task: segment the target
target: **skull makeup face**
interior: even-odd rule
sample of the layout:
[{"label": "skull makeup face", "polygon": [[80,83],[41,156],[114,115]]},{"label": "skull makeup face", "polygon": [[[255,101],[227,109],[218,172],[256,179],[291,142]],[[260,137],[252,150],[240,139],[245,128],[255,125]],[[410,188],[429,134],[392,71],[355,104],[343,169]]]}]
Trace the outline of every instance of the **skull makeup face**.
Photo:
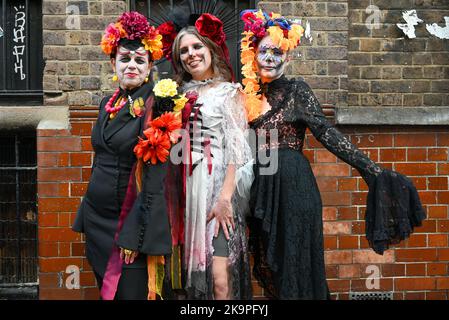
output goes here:
[{"label": "skull makeup face", "polygon": [[285,52],[280,48],[274,45],[270,37],[266,35],[260,42],[257,51],[257,64],[260,77],[263,82],[270,82],[282,76],[285,70],[286,63],[288,60],[287,56],[287,52]]}]

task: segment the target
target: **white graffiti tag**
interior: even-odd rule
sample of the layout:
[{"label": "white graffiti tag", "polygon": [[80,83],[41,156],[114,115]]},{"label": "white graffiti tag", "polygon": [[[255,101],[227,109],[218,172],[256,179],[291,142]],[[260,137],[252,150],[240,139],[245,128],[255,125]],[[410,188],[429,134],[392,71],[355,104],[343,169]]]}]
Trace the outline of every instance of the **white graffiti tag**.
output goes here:
[{"label": "white graffiti tag", "polygon": [[13,47],[13,52],[11,53],[15,56],[14,70],[15,74],[20,73],[20,79],[22,80],[26,79],[26,74],[24,73],[22,56],[24,55],[26,47],[25,46],[26,35],[25,32],[26,19],[26,15],[24,11],[21,11],[26,8],[23,6],[19,6],[19,10],[16,6],[14,8],[16,12],[15,16],[15,20],[13,32],[13,41],[18,44]]}]

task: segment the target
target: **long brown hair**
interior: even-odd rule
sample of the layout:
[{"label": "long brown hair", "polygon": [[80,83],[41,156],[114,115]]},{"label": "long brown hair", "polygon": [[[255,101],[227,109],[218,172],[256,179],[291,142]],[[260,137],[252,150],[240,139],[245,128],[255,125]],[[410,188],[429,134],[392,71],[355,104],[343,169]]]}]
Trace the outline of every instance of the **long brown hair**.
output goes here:
[{"label": "long brown hair", "polygon": [[183,28],[177,35],[173,43],[173,63],[176,69],[176,74],[175,78],[178,83],[186,82],[191,80],[192,76],[185,70],[181,62],[180,55],[180,46],[181,40],[184,35],[189,34],[196,36],[211,52],[211,61],[213,69],[214,76],[221,76],[226,81],[232,82],[232,71],[225,61],[223,50],[210,39],[199,34],[196,28],[192,26],[188,26],[190,27]]}]

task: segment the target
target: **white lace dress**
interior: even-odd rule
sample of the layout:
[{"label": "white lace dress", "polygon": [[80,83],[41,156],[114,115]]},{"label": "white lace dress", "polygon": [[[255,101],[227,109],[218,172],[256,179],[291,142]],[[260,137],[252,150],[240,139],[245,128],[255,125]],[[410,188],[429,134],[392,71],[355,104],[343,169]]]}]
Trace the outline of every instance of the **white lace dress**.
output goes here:
[{"label": "white lace dress", "polygon": [[240,85],[223,81],[219,79],[214,79],[203,81],[191,81],[183,85],[183,92],[195,91],[199,94],[197,102],[190,115],[189,123],[190,147],[191,166],[187,165],[186,178],[185,244],[184,253],[184,267],[186,274],[186,288],[190,299],[213,299],[213,284],[211,270],[213,253],[214,249],[212,243],[215,224],[215,218],[207,224],[207,216],[217,201],[223,185],[228,164],[234,164],[237,170],[236,175],[236,187],[233,197],[232,202],[236,227],[228,243],[229,251],[229,268],[232,299],[251,299],[251,279],[247,244],[245,218],[248,210],[248,198],[249,188],[253,179],[251,150],[247,140],[247,121],[240,90]]}]

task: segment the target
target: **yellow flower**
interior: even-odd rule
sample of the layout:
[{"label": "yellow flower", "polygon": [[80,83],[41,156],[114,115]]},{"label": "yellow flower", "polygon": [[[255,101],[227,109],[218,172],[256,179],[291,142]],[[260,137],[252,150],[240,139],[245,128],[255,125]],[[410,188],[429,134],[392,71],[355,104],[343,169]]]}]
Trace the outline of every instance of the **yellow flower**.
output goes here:
[{"label": "yellow flower", "polygon": [[176,112],[177,112],[183,109],[185,105],[189,99],[185,97],[185,94],[180,97],[181,98],[175,99],[172,100],[175,102],[175,106],[173,110]]},{"label": "yellow flower", "polygon": [[261,19],[265,21],[265,17],[261,9],[259,9],[255,14],[257,18]]},{"label": "yellow flower", "polygon": [[153,60],[158,60],[163,57],[161,56],[163,55],[162,48],[163,47],[162,40],[162,35],[158,34],[154,38],[146,37],[142,39],[142,43],[147,51],[149,51],[152,55]]},{"label": "yellow flower", "polygon": [[276,19],[281,18],[281,15],[277,13],[272,13],[271,15],[271,19],[274,19],[272,20]]},{"label": "yellow flower", "polygon": [[271,26],[267,30],[271,39],[276,46],[280,47],[281,43],[281,40],[285,38],[284,37],[283,31],[280,27],[276,26]]},{"label": "yellow flower", "polygon": [[158,82],[153,89],[154,92],[157,97],[172,97],[177,95],[177,86],[178,86],[176,82],[170,79],[163,79]]}]

